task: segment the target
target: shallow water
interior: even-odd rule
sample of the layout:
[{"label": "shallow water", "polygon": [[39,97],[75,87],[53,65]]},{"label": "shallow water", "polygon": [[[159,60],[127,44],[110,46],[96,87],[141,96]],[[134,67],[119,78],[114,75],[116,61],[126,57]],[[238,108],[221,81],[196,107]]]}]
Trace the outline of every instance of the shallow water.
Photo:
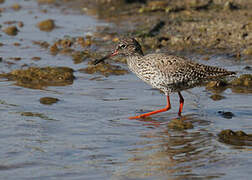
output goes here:
[{"label": "shallow water", "polygon": [[[89,75],[75,71],[76,79],[72,85],[60,87],[49,87],[43,90],[31,89],[16,86],[14,82],[0,79],[0,116],[1,120],[0,129],[0,167],[1,179],[44,179],[213,179],[249,179],[252,165],[251,152],[251,147],[227,145],[218,141],[217,135],[222,129],[242,130],[248,133],[252,133],[252,105],[252,94],[237,94],[228,89],[220,94],[226,98],[219,101],[214,101],[209,98],[213,93],[202,87],[195,88],[187,92],[182,92],[185,100],[183,120],[193,122],[194,129],[178,131],[167,128],[167,123],[177,117],[178,104],[178,96],[175,94],[171,96],[172,109],[167,112],[152,116],[152,118],[143,120],[128,120],[129,116],[149,111],[163,107],[165,103],[164,95],[145,84],[133,74],[105,77],[98,75]],[[23,6],[19,12],[8,9],[1,15],[0,22],[14,20],[22,20],[25,24],[17,36],[13,37],[8,36],[1,32],[1,42],[6,44],[0,48],[2,60],[0,70],[6,72],[19,68],[25,64],[43,66],[49,65],[56,66],[68,66],[76,70],[85,67],[85,63],[75,65],[69,57],[60,55],[54,56],[50,55],[48,51],[32,45],[32,40],[45,40],[51,42],[66,35],[76,36],[94,32],[96,25],[105,24],[94,19],[68,10],[51,8],[47,6],[38,6],[35,1],[15,1],[11,0],[0,6],[8,7],[15,2],[19,2]],[[209,61],[205,62],[198,56],[192,57],[201,62],[222,67],[244,73],[243,67],[249,64],[249,62],[238,62],[224,56],[212,56]],[[37,22],[52,16],[52,13],[58,27],[50,33],[39,31],[36,27]],[[57,103],[50,106],[40,104],[39,99],[46,96],[55,97],[61,100]],[[223,118],[217,111],[231,111],[235,116],[230,119]],[[22,60],[13,65],[8,64],[10,57],[21,57]],[[35,56],[40,56],[42,60],[35,62],[30,59]],[[49,13],[43,14],[39,10],[47,7]],[[12,46],[13,42],[21,42],[21,47]]]}]

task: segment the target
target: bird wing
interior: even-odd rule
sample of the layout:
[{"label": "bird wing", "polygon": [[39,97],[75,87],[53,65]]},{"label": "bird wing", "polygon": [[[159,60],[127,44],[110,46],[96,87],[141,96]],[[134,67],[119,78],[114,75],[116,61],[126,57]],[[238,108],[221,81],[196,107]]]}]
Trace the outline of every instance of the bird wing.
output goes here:
[{"label": "bird wing", "polygon": [[164,86],[172,84],[177,84],[181,85],[186,84],[184,85],[190,86],[194,84],[197,84],[203,81],[232,74],[234,74],[234,73],[218,67],[205,65],[194,62],[186,58],[182,57],[163,54],[150,54],[145,57],[147,59],[151,59],[152,65],[153,70],[152,71],[156,73],[156,74],[151,81],[158,81],[161,86],[161,84]]}]

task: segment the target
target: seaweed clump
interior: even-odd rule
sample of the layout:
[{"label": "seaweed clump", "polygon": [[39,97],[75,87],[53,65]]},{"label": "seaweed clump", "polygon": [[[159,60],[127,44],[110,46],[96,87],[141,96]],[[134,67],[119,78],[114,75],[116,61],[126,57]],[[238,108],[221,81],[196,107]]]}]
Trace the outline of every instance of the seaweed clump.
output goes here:
[{"label": "seaweed clump", "polygon": [[41,67],[43,68],[37,67],[30,67],[27,69],[23,69],[13,70],[12,72],[4,74],[1,74],[1,77],[5,77],[9,80],[16,81],[16,84],[20,86],[32,88],[37,89],[48,86],[63,86],[72,84],[74,79],[73,70],[73,69],[66,67]]},{"label": "seaweed clump", "polygon": [[223,130],[218,134],[219,140],[225,143],[233,145],[237,145],[241,146],[245,145],[248,146],[252,146],[252,134],[246,134],[245,132],[241,131],[236,131],[236,132],[229,129],[225,129],[227,130]]},{"label": "seaweed clump", "polygon": [[103,75],[107,77],[107,76],[112,75],[123,75],[128,73],[128,71],[124,69],[123,69],[119,66],[107,64],[108,63],[103,63],[95,65],[91,65],[93,64],[91,63],[88,65],[89,66],[83,69],[80,69],[81,72],[84,72],[90,74],[98,73]]}]

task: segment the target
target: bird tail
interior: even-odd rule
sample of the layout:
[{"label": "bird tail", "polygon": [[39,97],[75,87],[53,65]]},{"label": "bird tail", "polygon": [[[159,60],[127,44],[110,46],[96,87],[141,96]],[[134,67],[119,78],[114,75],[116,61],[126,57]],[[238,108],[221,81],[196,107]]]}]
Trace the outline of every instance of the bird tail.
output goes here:
[{"label": "bird tail", "polygon": [[213,66],[205,66],[204,68],[207,75],[207,78],[212,78],[210,79],[214,78],[227,76],[231,75],[235,75],[236,73],[237,72],[229,71],[225,70],[225,69]]}]

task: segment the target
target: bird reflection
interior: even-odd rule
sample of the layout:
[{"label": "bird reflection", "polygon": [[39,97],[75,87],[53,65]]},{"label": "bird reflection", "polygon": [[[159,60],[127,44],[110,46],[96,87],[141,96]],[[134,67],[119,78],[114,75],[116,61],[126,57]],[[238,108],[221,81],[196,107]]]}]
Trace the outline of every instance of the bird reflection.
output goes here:
[{"label": "bird reflection", "polygon": [[[144,132],[140,136],[146,140],[140,142],[135,145],[136,147],[128,151],[132,157],[128,159],[129,167],[125,173],[129,176],[133,178],[161,176],[168,177],[172,179],[178,179],[193,178],[199,176],[209,178],[212,174],[197,174],[193,169],[202,167],[211,162],[217,162],[221,159],[216,152],[216,146],[212,142],[213,135],[203,128],[201,130],[197,125],[197,129],[185,130],[176,130],[169,128],[167,124],[162,119],[157,120],[150,118],[148,119],[142,119],[143,125],[146,126],[152,127],[152,129]],[[194,123],[207,125],[207,121],[199,119],[193,115],[182,116],[183,121],[190,121]]]}]

